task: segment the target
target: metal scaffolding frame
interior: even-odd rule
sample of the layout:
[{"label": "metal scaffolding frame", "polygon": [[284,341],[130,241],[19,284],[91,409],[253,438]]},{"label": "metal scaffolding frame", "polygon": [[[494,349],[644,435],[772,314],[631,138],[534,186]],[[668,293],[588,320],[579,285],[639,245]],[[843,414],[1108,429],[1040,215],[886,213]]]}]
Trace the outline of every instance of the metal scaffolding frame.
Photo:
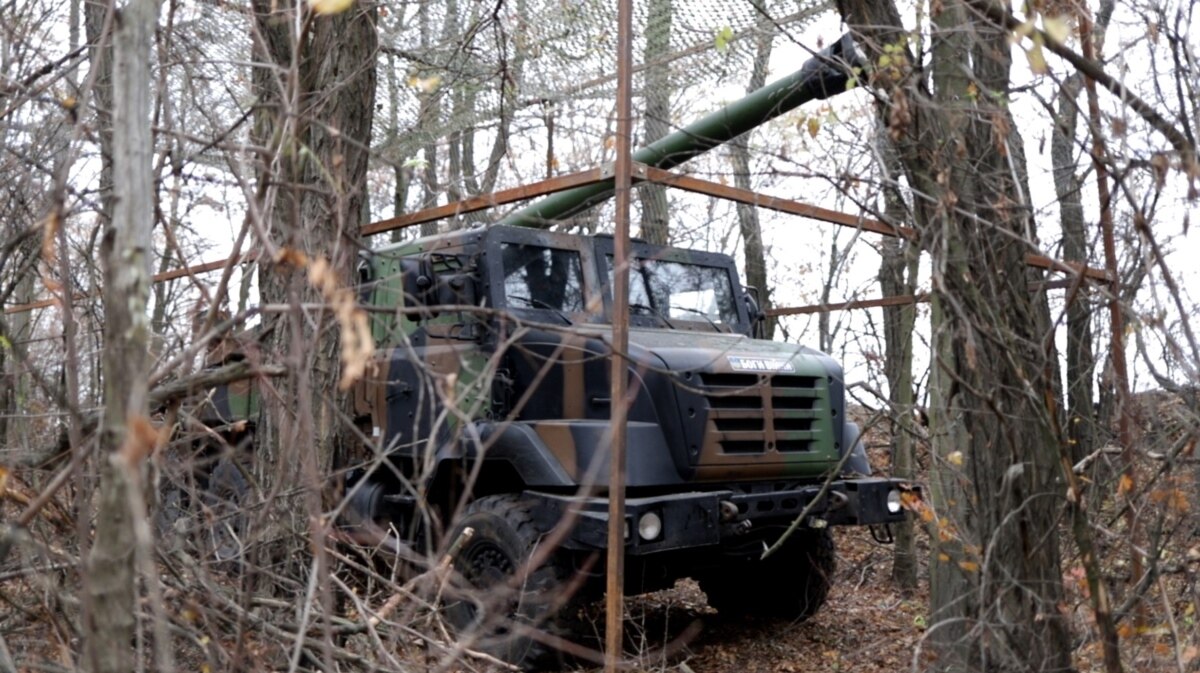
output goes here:
[{"label": "metal scaffolding frame", "polygon": [[[917,233],[910,227],[894,227],[877,219],[824,208],[795,200],[771,196],[631,161],[631,178],[634,183],[651,182],[682,190],[887,236],[913,238]],[[404,229],[430,222],[498,207],[612,179],[613,171],[609,168],[594,168],[551,178],[518,187],[503,190],[374,222],[362,227],[360,234],[367,237]],[[1111,275],[1104,270],[1033,253],[1027,253],[1024,260],[1028,266],[1067,274],[1102,283],[1111,283]],[[253,251],[153,275],[153,282],[163,282],[223,269],[234,264],[255,262],[259,256]],[[904,304],[903,296],[794,307],[772,308],[772,315],[787,315]],[[10,314],[58,305],[61,299],[55,298],[5,308],[5,313]],[[1039,285],[1047,288],[1068,287],[1055,282]],[[86,299],[88,295],[76,295],[75,300]]]}]

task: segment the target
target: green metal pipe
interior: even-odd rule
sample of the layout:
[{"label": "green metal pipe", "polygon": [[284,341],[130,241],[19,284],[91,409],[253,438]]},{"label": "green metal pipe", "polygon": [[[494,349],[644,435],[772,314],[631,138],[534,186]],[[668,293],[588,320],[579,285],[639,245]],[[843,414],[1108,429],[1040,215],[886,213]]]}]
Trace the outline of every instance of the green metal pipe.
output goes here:
[{"label": "green metal pipe", "polygon": [[[845,91],[853,66],[862,66],[862,58],[848,33],[811,58],[795,73],[769,84],[681,129],[634,152],[632,156],[634,161],[663,169],[670,169],[694,157],[731,140],[809,101],[829,98]],[[501,220],[501,224],[543,228],[577,214],[608,199],[614,193],[614,182],[611,178],[602,182],[553,194],[513,213]]]}]

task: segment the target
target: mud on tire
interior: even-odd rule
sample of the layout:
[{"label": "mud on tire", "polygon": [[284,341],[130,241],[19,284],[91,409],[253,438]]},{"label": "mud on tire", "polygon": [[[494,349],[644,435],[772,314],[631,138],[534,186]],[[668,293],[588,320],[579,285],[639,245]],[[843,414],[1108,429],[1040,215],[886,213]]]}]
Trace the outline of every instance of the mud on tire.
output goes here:
[{"label": "mud on tire", "polygon": [[[447,620],[470,648],[481,651],[527,670],[536,670],[561,664],[560,652],[530,635],[533,630],[554,635],[571,635],[566,616],[575,605],[561,590],[571,575],[559,560],[559,553],[553,553],[537,568],[529,568],[527,563],[539,546],[541,535],[533,522],[530,503],[515,495],[493,495],[478,499],[470,505],[449,536],[452,546],[468,527],[474,532],[454,553],[453,562],[458,578],[456,596],[444,598],[444,613]],[[524,578],[513,578],[523,572]]]},{"label": "mud on tire", "polygon": [[831,531],[827,528],[818,530],[797,530],[787,539],[782,547],[766,559],[728,563],[718,571],[710,571],[697,578],[701,588],[707,595],[709,604],[723,617],[758,616],[800,622],[812,617],[826,601],[836,568],[836,553]]}]

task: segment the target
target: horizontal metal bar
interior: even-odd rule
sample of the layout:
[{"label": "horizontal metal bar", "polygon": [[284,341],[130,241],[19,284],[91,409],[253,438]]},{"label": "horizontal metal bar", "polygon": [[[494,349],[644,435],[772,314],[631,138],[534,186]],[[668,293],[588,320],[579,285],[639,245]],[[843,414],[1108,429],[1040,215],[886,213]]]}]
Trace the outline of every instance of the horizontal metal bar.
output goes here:
[{"label": "horizontal metal bar", "polygon": [[819,207],[793,200],[768,196],[755,192],[636,163],[634,170],[635,179],[652,182],[691,192],[703,194],[771,210],[896,237],[916,238],[916,231],[907,227],[894,227],[877,220]]},{"label": "horizontal metal bar", "polygon": [[[823,208],[788,199],[767,196],[759,193],[636,163],[634,171],[635,179],[652,182],[767,209],[890,236],[916,239],[916,231],[909,227],[895,227],[878,220]],[[1089,267],[1076,263],[1057,260],[1043,255],[1030,253],[1025,256],[1026,264],[1033,267],[1076,274],[1082,274],[1091,279],[1107,281],[1108,277],[1104,270]]]},{"label": "horizontal metal bar", "polygon": [[804,306],[771,308],[766,311],[767,315],[774,317],[831,312],[844,310],[896,306],[927,302],[929,298],[928,292],[915,295],[901,295],[865,300],[856,300],[838,303],[808,305]]},{"label": "horizontal metal bar", "polygon": [[592,184],[604,179],[603,169],[597,168],[547,179],[534,183],[474,197],[441,206],[434,207],[372,223],[363,227],[360,233],[364,236],[369,236],[499,206]]},{"label": "horizontal metal bar", "polygon": [[[598,168],[569,174],[518,187],[470,198],[446,205],[425,209],[409,214],[372,223],[363,227],[360,232],[363,237],[413,226],[432,221],[558,192],[604,180],[603,169]],[[257,253],[248,253],[239,259],[232,257],[168,271],[153,276],[153,282],[163,282],[223,268],[230,263],[248,263],[257,259]],[[13,314],[58,305],[59,299],[48,299],[21,305],[5,307],[4,314]],[[75,300],[86,300],[91,295],[76,295]]]},{"label": "horizontal metal bar", "polygon": [[[846,310],[898,306],[928,302],[931,296],[928,292],[918,294],[898,295],[879,298],[824,304],[818,304],[795,307],[785,307],[773,308],[766,311],[767,315],[774,317],[830,312]],[[1035,292],[1040,290],[1059,289],[1065,289],[1074,284],[1075,280],[1064,280],[1044,281],[1029,283],[1029,292]]]},{"label": "horizontal metal bar", "polygon": [[[793,200],[770,196],[633,162],[632,176],[635,181],[659,183],[675,188],[725,199],[766,209],[895,237],[915,238],[916,231],[909,227],[894,227],[878,220],[824,208]],[[603,168],[595,168],[467,199],[368,224],[360,230],[361,236],[369,236],[485,209],[594,184],[611,178]],[[1031,253],[1024,259],[1029,266],[1049,270],[1083,275],[1092,280],[1108,281],[1108,275],[1102,270]],[[157,274],[151,279],[155,282],[163,282],[223,268],[230,263],[248,263],[257,260],[257,254],[252,252],[238,258],[226,258]],[[5,315],[58,305],[59,300],[55,298],[4,308]],[[87,299],[89,295],[76,295],[75,300]]]},{"label": "horizontal metal bar", "polygon": [[[257,258],[257,253],[248,253],[244,255],[218,260],[155,274],[151,280],[156,283],[168,281],[221,269],[231,263],[248,263]],[[5,307],[4,314],[13,314],[58,305],[60,301],[59,297],[15,306]],[[92,295],[86,294],[79,294],[74,296],[75,301],[85,300]]]}]

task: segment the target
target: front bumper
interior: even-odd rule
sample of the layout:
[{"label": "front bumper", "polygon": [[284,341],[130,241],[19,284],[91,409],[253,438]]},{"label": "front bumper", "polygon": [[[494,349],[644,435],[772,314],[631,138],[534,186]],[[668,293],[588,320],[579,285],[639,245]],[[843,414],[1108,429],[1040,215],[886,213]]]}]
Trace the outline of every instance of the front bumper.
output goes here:
[{"label": "front bumper", "polygon": [[[821,495],[822,483],[779,490],[757,490],[751,489],[689,492],[625,499],[625,530],[626,552],[634,555],[714,545],[742,536],[758,527],[793,520],[804,512],[809,527],[836,525],[881,525],[903,521],[905,514],[903,508],[889,508],[888,497],[892,491],[917,493],[918,489],[908,481],[879,478],[834,480]],[[567,517],[575,519],[571,529],[562,542],[563,547],[580,550],[594,550],[607,548],[608,497],[581,497],[530,491],[525,494],[539,501],[534,516],[539,527],[548,533]],[[659,534],[646,540],[640,533],[638,524],[646,514],[656,514],[661,524]]]}]

